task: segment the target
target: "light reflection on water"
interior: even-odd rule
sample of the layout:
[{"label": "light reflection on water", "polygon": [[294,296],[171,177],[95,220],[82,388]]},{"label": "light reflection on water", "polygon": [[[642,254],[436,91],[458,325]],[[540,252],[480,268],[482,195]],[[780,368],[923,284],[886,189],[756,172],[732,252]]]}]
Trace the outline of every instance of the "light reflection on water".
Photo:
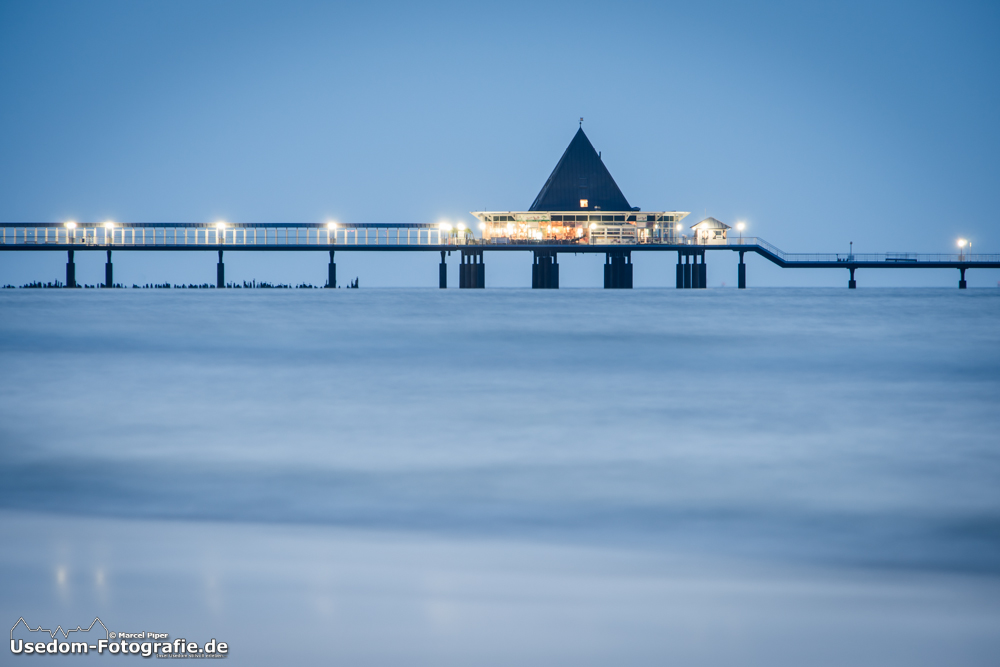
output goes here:
[{"label": "light reflection on water", "polygon": [[380,291],[240,292],[0,293],[0,432],[5,459],[0,495],[4,533],[26,536],[3,546],[5,608],[14,621],[29,610],[55,625],[59,613],[112,615],[120,623],[172,623],[190,633],[226,631],[254,651],[232,657],[244,662],[279,660],[278,641],[261,630],[272,623],[338,639],[332,655],[309,643],[295,650],[302,660],[451,663],[661,661],[841,664],[928,664],[959,649],[967,665],[982,662],[999,647],[995,577],[1000,567],[1000,492],[997,477],[1000,293],[942,290],[599,291]]}]

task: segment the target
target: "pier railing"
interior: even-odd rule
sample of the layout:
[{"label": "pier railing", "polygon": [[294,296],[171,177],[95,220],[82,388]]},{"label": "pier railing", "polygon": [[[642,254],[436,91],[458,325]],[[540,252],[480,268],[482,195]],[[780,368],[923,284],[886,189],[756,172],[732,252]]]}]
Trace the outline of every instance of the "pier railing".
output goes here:
[{"label": "pier railing", "polygon": [[161,246],[165,247],[206,246],[282,246],[407,245],[441,245],[458,244],[462,238],[433,224],[411,223],[364,224],[339,224],[335,226],[307,223],[247,223],[243,224],[193,223],[78,223],[68,227],[65,223],[0,223],[0,244],[26,246],[50,245],[117,248]]}]

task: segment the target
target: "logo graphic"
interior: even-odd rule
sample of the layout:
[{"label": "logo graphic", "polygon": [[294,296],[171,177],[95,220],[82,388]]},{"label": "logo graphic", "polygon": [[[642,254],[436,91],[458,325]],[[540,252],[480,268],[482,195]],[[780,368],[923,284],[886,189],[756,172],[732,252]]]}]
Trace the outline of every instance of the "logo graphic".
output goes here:
[{"label": "logo graphic", "polygon": [[96,617],[86,629],[79,625],[75,628],[65,629],[60,625],[53,629],[49,629],[39,626],[32,629],[22,617],[12,626],[10,634],[11,646],[11,652],[20,653],[24,650],[24,641],[19,639],[15,645],[14,633],[21,624],[30,633],[46,633],[52,641],[48,643],[39,642],[26,652],[46,653],[87,653],[90,646],[87,641],[77,642],[60,642],[58,635],[62,634],[62,638],[68,640],[71,633],[89,633],[99,624],[95,641],[103,629],[105,635],[104,642],[114,637],[114,633],[110,632],[100,618]]},{"label": "logo graphic", "polygon": [[48,634],[51,639],[55,639],[57,634],[61,634],[65,639],[69,639],[69,633],[80,632],[89,632],[93,629],[95,625],[99,624],[105,633],[105,639],[110,639],[114,638],[114,633],[109,631],[99,617],[96,617],[87,628],[83,628],[79,625],[73,629],[64,630],[61,626],[57,626],[54,630],[46,629],[39,626],[34,629],[30,628],[25,620],[21,616],[11,629],[10,637],[13,642],[14,638],[14,632],[19,625],[23,625],[30,632],[43,632]]}]

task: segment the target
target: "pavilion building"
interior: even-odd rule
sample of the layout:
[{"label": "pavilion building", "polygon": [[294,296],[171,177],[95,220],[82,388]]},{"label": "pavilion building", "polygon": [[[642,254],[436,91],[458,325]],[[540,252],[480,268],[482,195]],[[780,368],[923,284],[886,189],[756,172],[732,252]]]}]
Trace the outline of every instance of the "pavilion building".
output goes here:
[{"label": "pavilion building", "polygon": [[679,211],[643,211],[630,205],[581,127],[573,138],[528,211],[492,211],[470,212],[479,219],[484,239],[494,243],[539,242],[577,244],[606,244],[669,243],[681,238],[681,220],[690,213]]}]

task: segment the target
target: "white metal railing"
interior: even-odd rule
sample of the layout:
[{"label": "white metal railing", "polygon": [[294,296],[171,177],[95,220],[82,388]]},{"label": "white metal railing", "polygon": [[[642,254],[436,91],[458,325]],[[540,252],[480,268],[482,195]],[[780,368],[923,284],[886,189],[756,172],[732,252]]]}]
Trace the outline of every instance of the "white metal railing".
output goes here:
[{"label": "white metal railing", "polygon": [[215,246],[314,246],[321,247],[385,245],[462,245],[468,240],[468,232],[445,231],[434,225],[412,224],[386,225],[339,225],[332,229],[324,225],[228,225],[223,228],[206,225],[135,223],[106,227],[102,225],[78,225],[72,228],[59,223],[35,223],[31,224],[0,224],[0,244],[26,246],[49,245],[95,247],[156,247]]}]

